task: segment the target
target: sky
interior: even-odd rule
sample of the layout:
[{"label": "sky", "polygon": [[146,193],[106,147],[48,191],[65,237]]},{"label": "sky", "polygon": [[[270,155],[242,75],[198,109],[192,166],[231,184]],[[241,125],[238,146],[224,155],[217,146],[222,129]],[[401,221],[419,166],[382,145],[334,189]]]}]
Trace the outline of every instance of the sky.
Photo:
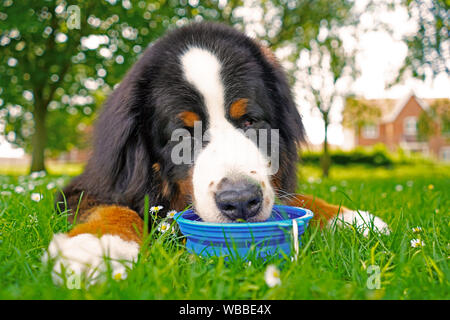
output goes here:
[{"label": "sky", "polygon": [[[374,14],[367,13],[362,16],[360,22],[362,27],[370,28],[375,19],[381,19],[390,26],[393,32],[389,33],[385,31],[373,31],[360,34],[358,42],[353,44],[358,46],[359,50],[356,60],[361,72],[360,76],[354,82],[351,87],[351,91],[358,95],[368,99],[377,98],[386,98],[401,99],[413,92],[420,98],[450,98],[450,77],[446,74],[440,74],[433,79],[429,78],[424,81],[411,78],[399,84],[387,89],[386,84],[395,77],[396,73],[401,66],[407,53],[407,47],[401,40],[403,36],[414,31],[417,26],[414,21],[410,21],[406,9],[398,8],[394,11],[379,11]],[[321,144],[324,138],[323,123],[318,113],[312,112],[310,107],[306,106],[297,100],[300,112],[303,118],[308,140],[311,144]],[[343,148],[351,146],[352,139],[339,123],[341,119],[342,104],[333,109],[332,122],[329,128],[329,142]],[[0,157],[22,157],[24,153],[22,149],[16,149],[6,142],[4,137],[0,137]],[[357,1],[357,4],[363,6],[364,1]],[[250,11],[243,11],[244,15]]]}]

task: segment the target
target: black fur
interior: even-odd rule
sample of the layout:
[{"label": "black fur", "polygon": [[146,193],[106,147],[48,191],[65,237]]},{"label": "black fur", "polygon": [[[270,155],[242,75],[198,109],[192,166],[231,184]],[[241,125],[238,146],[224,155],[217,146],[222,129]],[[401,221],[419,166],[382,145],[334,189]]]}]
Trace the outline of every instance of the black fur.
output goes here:
[{"label": "black fur", "polygon": [[[283,70],[265,56],[257,43],[231,27],[210,23],[191,24],[191,25],[172,31],[149,47],[108,99],[96,124],[93,153],[83,173],[74,179],[63,191],[70,209],[75,212],[82,192],[81,212],[99,204],[117,204],[127,206],[142,215],[145,195],[149,195],[150,205],[163,205],[165,209],[183,209],[190,201],[188,197],[180,202],[180,191],[177,181],[189,178],[189,165],[174,165],[170,159],[171,150],[174,144],[170,139],[172,131],[184,125],[176,116],[183,111],[194,111],[202,118],[204,130],[207,126],[208,121],[200,94],[183,79],[179,62],[180,55],[190,46],[196,46],[212,50],[223,65],[222,74],[225,90],[226,103],[228,107],[236,98],[249,97],[248,111],[256,128],[278,128],[280,133],[280,169],[275,178],[276,187],[291,193],[295,191],[296,183],[297,146],[304,136],[303,126]],[[160,171],[151,169],[155,162],[159,164]],[[237,121],[228,119],[238,128],[242,125]],[[170,192],[162,192],[163,183]]]}]

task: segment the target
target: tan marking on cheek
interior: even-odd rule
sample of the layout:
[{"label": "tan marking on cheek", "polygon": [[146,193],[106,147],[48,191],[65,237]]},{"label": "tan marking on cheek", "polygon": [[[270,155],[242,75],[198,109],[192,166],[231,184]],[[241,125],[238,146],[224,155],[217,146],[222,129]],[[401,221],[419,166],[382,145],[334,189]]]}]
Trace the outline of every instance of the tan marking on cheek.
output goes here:
[{"label": "tan marking on cheek", "polygon": [[212,180],[209,185],[210,188],[212,188],[214,184],[214,183]]},{"label": "tan marking on cheek", "polygon": [[179,113],[178,116],[183,122],[185,126],[190,127],[194,127],[194,125],[196,121],[200,121],[200,119],[199,115],[193,112],[189,111],[186,111]]},{"label": "tan marking on cheek", "polygon": [[245,115],[247,111],[248,99],[244,98],[243,98],[234,102],[231,106],[229,111],[230,117],[234,119],[238,119]]},{"label": "tan marking on cheek", "polygon": [[164,197],[169,197],[170,195],[170,189],[169,185],[167,181],[162,181],[161,186],[161,192]]},{"label": "tan marking on cheek", "polygon": [[171,208],[172,208],[178,211],[183,210],[192,200],[193,191],[192,176],[192,169],[190,169],[188,175],[185,179],[177,181],[176,183],[178,188],[178,191],[174,198],[172,199],[171,204]]},{"label": "tan marking on cheek", "polygon": [[283,189],[282,186],[281,178],[282,174],[280,169],[276,174],[271,177],[271,184],[274,189],[279,189],[279,190]]},{"label": "tan marking on cheek", "polygon": [[261,184],[262,188],[265,188],[266,186],[264,181],[262,181]]},{"label": "tan marking on cheek", "polygon": [[252,170],[254,171],[250,171],[251,174],[256,174],[256,171]]}]

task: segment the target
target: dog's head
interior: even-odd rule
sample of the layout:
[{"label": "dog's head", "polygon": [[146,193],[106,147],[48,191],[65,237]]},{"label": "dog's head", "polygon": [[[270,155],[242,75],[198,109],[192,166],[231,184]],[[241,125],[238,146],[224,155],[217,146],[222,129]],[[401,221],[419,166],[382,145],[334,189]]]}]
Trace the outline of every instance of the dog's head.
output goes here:
[{"label": "dog's head", "polygon": [[192,200],[197,213],[204,221],[217,222],[227,222],[243,219],[247,221],[263,221],[269,217],[277,189],[289,192],[294,192],[296,177],[297,144],[303,139],[303,127],[284,74],[273,55],[254,41],[232,28],[210,23],[192,25],[173,31],[152,45],[144,54],[111,97],[99,121],[96,150],[97,157],[107,157],[113,145],[118,154],[112,155],[114,165],[103,169],[111,172],[116,191],[134,202],[136,193],[149,193],[158,194],[151,201],[166,201],[167,205],[180,211]]}]

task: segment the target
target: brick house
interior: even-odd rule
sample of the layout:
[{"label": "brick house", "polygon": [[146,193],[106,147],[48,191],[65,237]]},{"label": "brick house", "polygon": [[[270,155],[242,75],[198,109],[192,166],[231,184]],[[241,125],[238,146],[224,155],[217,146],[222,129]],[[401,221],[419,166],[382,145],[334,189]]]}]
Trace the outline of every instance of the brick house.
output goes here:
[{"label": "brick house", "polygon": [[[379,143],[385,144],[391,151],[395,151],[399,147],[406,151],[413,152],[420,152],[443,161],[450,161],[450,134],[442,132],[440,123],[434,122],[435,134],[427,139],[420,139],[418,135],[418,121],[421,114],[429,109],[436,99],[420,99],[412,93],[405,98],[400,100],[388,99],[382,99],[364,100],[364,102],[379,108],[381,116],[374,124],[366,124],[359,128],[353,129],[354,132],[355,146],[370,146]],[[448,111],[450,107],[450,100],[446,99],[444,107]]]}]

